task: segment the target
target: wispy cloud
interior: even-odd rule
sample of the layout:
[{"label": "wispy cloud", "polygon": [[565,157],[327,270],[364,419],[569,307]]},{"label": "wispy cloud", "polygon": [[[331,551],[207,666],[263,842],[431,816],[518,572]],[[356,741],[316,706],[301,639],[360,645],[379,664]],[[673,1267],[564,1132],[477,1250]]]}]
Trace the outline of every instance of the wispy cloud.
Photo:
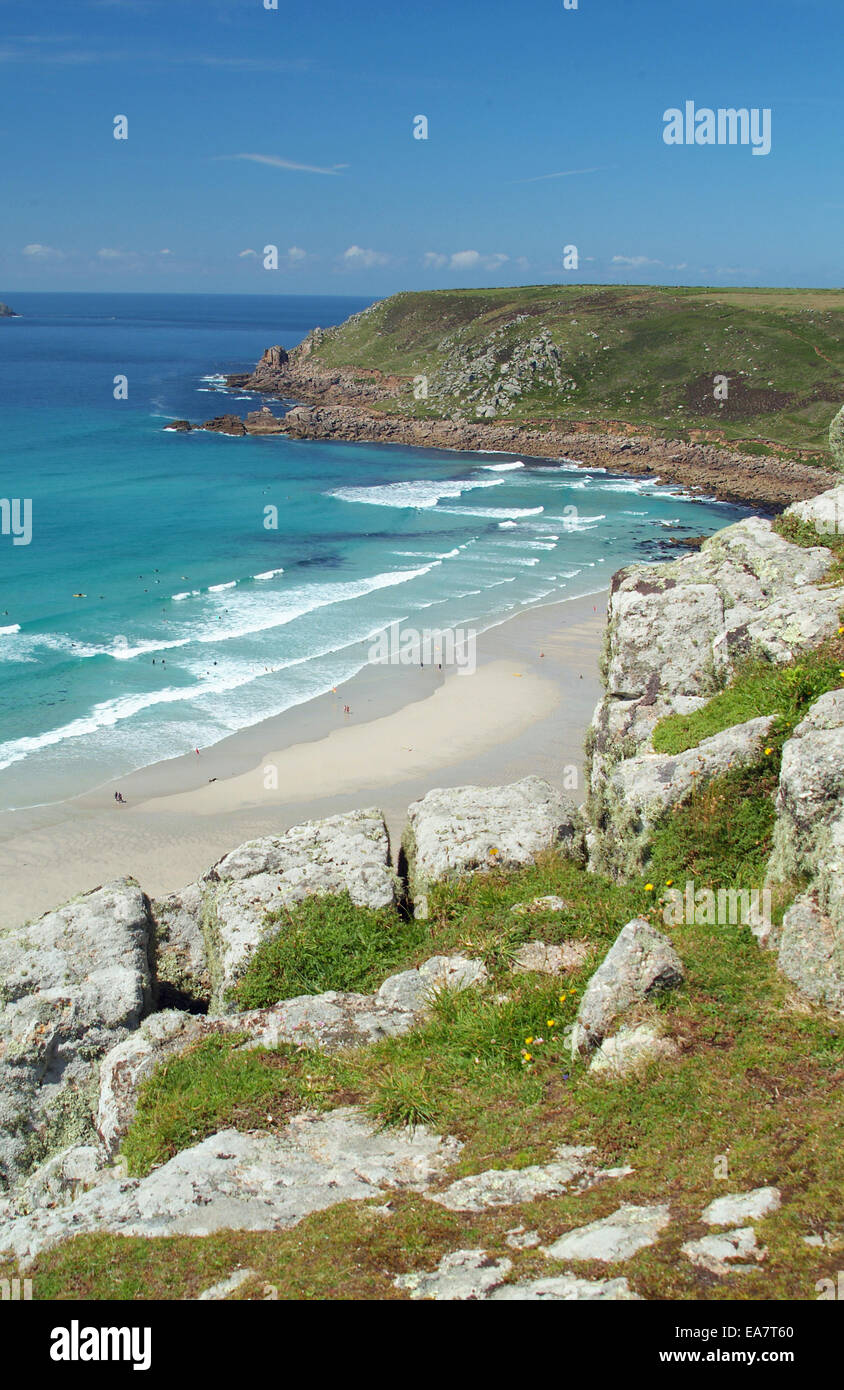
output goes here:
[{"label": "wispy cloud", "polygon": [[343,170],[349,168],[348,164],[338,164],[328,167],[315,166],[292,161],[282,157],[252,153],[240,153],[233,155],[216,156],[220,160],[247,161],[287,170],[306,172],[324,175],[338,175]]},{"label": "wispy cloud", "polygon": [[514,180],[515,183],[529,183],[579,175],[588,174],[601,171],[605,166],[597,166],[593,168],[568,170],[535,176],[524,179]]},{"label": "wispy cloud", "polygon": [[29,257],[37,259],[64,259],[64,252],[48,245],[37,243],[30,243],[23,248],[22,254]]},{"label": "wispy cloud", "polygon": [[427,252],[423,257],[423,265],[427,268],[441,269],[447,267],[453,270],[460,270],[478,268],[493,270],[498,268],[510,259],[506,254],[502,253],[483,254],[476,250],[470,249],[449,254],[434,252]]},{"label": "wispy cloud", "polygon": [[368,248],[352,245],[343,254],[341,258],[344,265],[353,268],[369,268],[375,266],[386,265],[391,257],[385,253]]},{"label": "wispy cloud", "polygon": [[620,255],[615,255],[611,258],[612,264],[616,264],[636,268],[647,265],[663,265],[664,263],[660,260],[641,255],[631,257]]}]

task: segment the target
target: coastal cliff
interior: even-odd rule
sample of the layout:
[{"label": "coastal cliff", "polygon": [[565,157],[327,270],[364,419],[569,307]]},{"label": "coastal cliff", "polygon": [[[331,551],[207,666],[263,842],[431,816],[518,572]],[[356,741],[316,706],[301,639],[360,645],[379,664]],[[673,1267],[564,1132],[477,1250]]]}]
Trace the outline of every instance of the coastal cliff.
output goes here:
[{"label": "coastal cliff", "polygon": [[829,424],[841,404],[844,297],[836,290],[795,296],[778,291],[674,290],[645,287],[542,286],[511,290],[401,294],[373,305],[335,328],[317,329],[289,352],[278,344],[266,350],[253,371],[227,377],[230,388],[262,393],[285,403],[285,412],[220,417],[201,426],[232,434],[277,433],[304,439],[335,439],[466,450],[490,449],[552,459],[568,459],[631,474],[649,473],[718,498],[778,509],[831,487],[840,459]]},{"label": "coastal cliff", "polygon": [[[708,538],[699,552],[667,564],[630,566],[613,579],[604,658],[605,691],[589,734],[586,802],[578,809],[538,776],[509,786],[435,789],[411,806],[400,852],[394,853],[378,808],[347,812],[239,846],[180,892],[158,902],[127,878],[0,937],[0,1254],[62,1284],[67,1241],[84,1236],[94,1296],[107,1296],[114,1270],[130,1281],[131,1237],[170,1236],[149,1248],[143,1271],[169,1297],[337,1296],[355,1268],[357,1296],[550,1299],[710,1298],[718,1286],[741,1298],[809,1298],[844,1244],[844,1214],[837,1175],[844,1034],[844,623],[844,544],[837,530],[844,484],[772,521],[751,517]],[[201,1250],[174,1286],[172,1261],[181,1243],[201,1234]],[[378,1268],[360,1270],[360,1250],[379,1240]]]}]

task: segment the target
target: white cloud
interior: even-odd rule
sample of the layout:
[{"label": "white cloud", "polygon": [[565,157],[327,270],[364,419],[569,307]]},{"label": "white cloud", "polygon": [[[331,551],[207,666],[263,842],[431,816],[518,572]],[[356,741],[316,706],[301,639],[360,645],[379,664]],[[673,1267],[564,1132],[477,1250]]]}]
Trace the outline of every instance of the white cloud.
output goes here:
[{"label": "white cloud", "polygon": [[31,243],[23,248],[22,254],[30,257],[42,259],[59,258],[63,258],[65,253],[47,245],[36,243]]},{"label": "white cloud", "polygon": [[423,258],[423,266],[431,268],[441,268],[448,264],[448,256],[442,253],[426,252]]},{"label": "white cloud", "polygon": [[661,260],[649,258],[642,255],[630,257],[615,254],[612,258],[612,263],[634,267],[640,267],[646,265],[663,265]]},{"label": "white cloud", "polygon": [[163,256],[169,256],[174,254],[173,251],[167,248],[163,248],[165,249],[160,250],[159,254]]},{"label": "white cloud", "polygon": [[[453,270],[462,270],[476,268],[495,270],[508,261],[509,257],[503,253],[482,254],[476,250],[471,249],[463,251],[452,253],[448,259],[449,268]],[[444,258],[436,264],[444,264]]]},{"label": "white cloud", "polygon": [[251,257],[255,257],[259,254],[253,249],[248,248],[238,253],[239,258]]},{"label": "white cloud", "polygon": [[97,253],[98,258],[105,260],[121,260],[133,255],[135,253],[129,253],[113,248],[102,248]]},{"label": "white cloud", "polygon": [[329,167],[313,166],[292,161],[282,157],[264,155],[252,153],[241,153],[236,155],[224,156],[219,156],[220,159],[253,162],[291,171],[307,172],[325,175],[337,175],[343,170],[349,167],[348,164],[336,164]]},{"label": "white cloud", "polygon": [[388,264],[389,256],[376,250],[364,248],[352,244],[343,254],[342,259],[348,267],[370,267]]},{"label": "white cloud", "polygon": [[301,261],[307,257],[307,252],[303,249],[297,246],[289,247],[287,254],[288,258],[291,263],[296,263]]}]

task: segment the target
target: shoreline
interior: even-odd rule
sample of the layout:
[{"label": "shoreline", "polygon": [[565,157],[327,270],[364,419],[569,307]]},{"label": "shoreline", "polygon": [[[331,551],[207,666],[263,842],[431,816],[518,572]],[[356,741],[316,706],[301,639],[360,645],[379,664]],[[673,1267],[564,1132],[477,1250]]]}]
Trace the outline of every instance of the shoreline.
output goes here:
[{"label": "shoreline", "polygon": [[[648,435],[637,426],[618,420],[586,421],[546,419],[520,422],[503,418],[492,421],[401,415],[401,397],[407,395],[411,382],[403,378],[382,375],[377,369],[323,368],[312,362],[313,335],[288,353],[278,346],[267,349],[252,372],[226,375],[226,394],[246,391],[272,398],[287,408],[283,416],[273,416],[266,405],[241,417],[230,413],[193,427],[187,420],[174,421],[164,428],[173,431],[209,430],[241,437],[282,435],[299,440],[331,440],[525,456],[602,468],[629,476],[657,475],[664,481],[684,486],[693,495],[776,512],[793,502],[810,498],[837,484],[838,476],[819,467],[774,455],[754,455],[704,439],[693,442]],[[397,414],[380,407],[399,407]]]},{"label": "shoreline", "polygon": [[[533,607],[499,621],[478,635],[478,666],[474,676],[419,667],[367,666],[335,690],[234,734],[195,755],[161,761],[74,798],[45,807],[0,813],[0,873],[5,889],[0,906],[0,928],[30,919],[112,878],[132,875],[155,897],[181,888],[246,839],[281,833],[294,824],[373,804],[383,810],[395,854],[409,803],[437,785],[499,784],[538,772],[561,785],[567,776],[573,802],[582,798],[583,740],[601,690],[598,672],[608,590]],[[264,785],[267,765],[277,767],[277,789]],[[127,798],[125,807],[113,802],[116,788]]]}]

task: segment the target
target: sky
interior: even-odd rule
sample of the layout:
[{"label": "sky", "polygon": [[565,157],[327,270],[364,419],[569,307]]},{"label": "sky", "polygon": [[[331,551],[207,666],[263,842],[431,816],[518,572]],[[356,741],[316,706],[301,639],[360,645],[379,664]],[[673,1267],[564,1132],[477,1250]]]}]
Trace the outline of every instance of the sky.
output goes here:
[{"label": "sky", "polygon": [[[842,285],[842,0],[578,0],[451,0],[277,1],[245,0],[0,0],[0,298],[30,290],[386,295],[397,290],[557,282],[829,286]],[[752,144],[665,144],[665,111],[740,108],[770,112],[770,153],[754,154]],[[266,267],[264,247],[278,247],[278,269]],[[114,139],[117,116],[125,117],[128,139]],[[421,115],[427,120],[427,139],[413,138]]]}]

